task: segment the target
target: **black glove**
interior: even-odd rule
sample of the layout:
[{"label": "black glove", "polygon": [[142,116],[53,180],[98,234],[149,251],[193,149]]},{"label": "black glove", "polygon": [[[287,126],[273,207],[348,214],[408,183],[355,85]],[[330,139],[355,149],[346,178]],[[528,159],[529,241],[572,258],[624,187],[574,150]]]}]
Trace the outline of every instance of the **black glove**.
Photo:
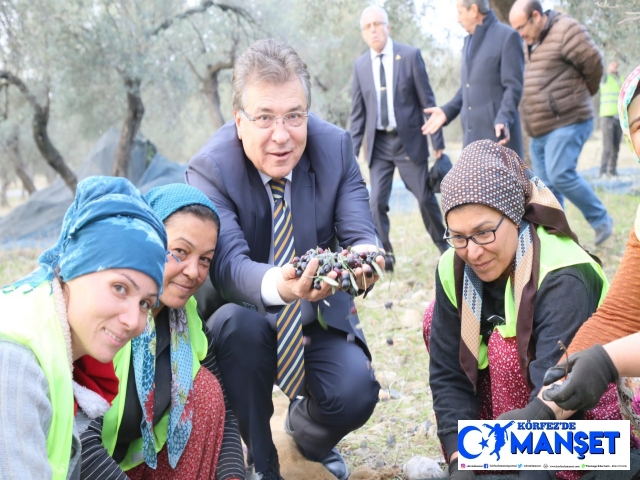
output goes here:
[{"label": "black glove", "polygon": [[[560,385],[553,385],[550,389],[543,391],[543,399],[554,402],[565,410],[576,410],[591,409],[595,407],[611,382],[617,381],[618,371],[606,351],[601,345],[598,344],[588,349],[571,355],[568,360],[568,369],[569,373],[566,380]],[[549,385],[565,377],[567,366],[567,360],[547,370],[543,380],[544,385]]]},{"label": "black glove", "polygon": [[499,420],[556,420],[556,417],[552,409],[536,396],[528,405],[521,409],[516,409],[505,413],[496,418]]},{"label": "black glove", "polygon": [[473,470],[458,470],[458,458],[455,459],[451,461],[448,468],[449,478],[455,480],[475,480],[476,476]]}]

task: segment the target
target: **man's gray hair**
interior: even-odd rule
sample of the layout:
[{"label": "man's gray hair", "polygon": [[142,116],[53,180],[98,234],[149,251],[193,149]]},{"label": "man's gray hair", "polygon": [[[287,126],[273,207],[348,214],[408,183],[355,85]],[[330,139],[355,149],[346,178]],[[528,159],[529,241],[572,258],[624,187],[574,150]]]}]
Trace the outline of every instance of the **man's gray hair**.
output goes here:
[{"label": "man's gray hair", "polygon": [[484,15],[488,14],[491,10],[489,0],[461,0],[461,4],[468,10],[474,4],[478,6],[479,13]]},{"label": "man's gray hair", "polygon": [[365,8],[362,12],[360,19],[360,25],[361,29],[364,27],[363,22],[364,15],[372,11],[374,11],[380,13],[383,17],[383,22],[386,24],[390,23],[389,22],[388,15],[385,9],[381,7],[373,5],[374,6],[369,6]]},{"label": "man's gray hair", "polygon": [[307,103],[307,109],[311,104],[311,88],[310,77],[306,65],[293,48],[286,44],[272,39],[264,39],[256,42],[238,57],[233,68],[233,109],[237,111],[244,108],[247,83],[255,84],[265,82],[270,84],[279,85],[286,83],[298,77],[302,84]]}]

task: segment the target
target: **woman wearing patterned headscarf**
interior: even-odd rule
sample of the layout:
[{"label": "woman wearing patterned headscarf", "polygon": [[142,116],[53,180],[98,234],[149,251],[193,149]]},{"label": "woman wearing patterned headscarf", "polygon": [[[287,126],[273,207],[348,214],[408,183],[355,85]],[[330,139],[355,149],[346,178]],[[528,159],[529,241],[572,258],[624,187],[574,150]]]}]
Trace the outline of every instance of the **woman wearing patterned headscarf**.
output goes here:
[{"label": "woman wearing patterned headscarf", "polygon": [[[640,448],[640,377],[640,351],[638,347],[640,340],[640,267],[640,207],[634,225],[631,230],[626,249],[607,296],[595,314],[581,327],[569,347],[570,355],[568,368],[570,372],[567,380],[561,385],[555,385],[543,393],[544,398],[556,402],[561,408],[575,410],[589,407],[598,401],[609,383],[618,381],[618,390],[623,418],[631,420],[632,438],[636,448]],[[626,78],[619,97],[619,116],[623,133],[637,160],[640,160],[640,65]],[[544,381],[545,385],[552,384],[565,376],[567,366],[563,362],[548,371]]]},{"label": "woman wearing patterned headscarf", "polygon": [[[536,397],[547,369],[558,361],[562,353],[557,341],[568,344],[579,327],[595,310],[606,292],[608,284],[599,264],[579,246],[562,209],[549,189],[531,172],[514,152],[491,141],[478,141],[466,147],[458,161],[441,183],[442,204],[448,229],[446,239],[452,248],[441,257],[436,274],[436,297],[433,310],[425,315],[425,340],[430,351],[430,379],[439,437],[448,460],[451,478],[473,478],[473,471],[457,470],[458,420],[496,419],[500,414],[511,419],[536,417],[554,419],[554,412],[546,403]],[[620,417],[613,399],[606,398],[614,412],[589,412],[592,418],[602,416]]]},{"label": "woman wearing patterned headscarf", "polygon": [[225,402],[213,349],[208,347],[208,343],[193,295],[207,278],[216,247],[220,224],[216,208],[201,191],[185,184],[171,184],[152,189],[145,196],[151,207],[163,222],[167,230],[169,254],[165,271],[163,293],[144,332],[124,347],[113,360],[120,383],[119,393],[103,420],[92,423],[82,440],[83,452],[82,479],[140,479],[145,478],[186,480],[211,479],[224,480],[244,478],[244,459],[236,420],[229,408],[225,415]]},{"label": "woman wearing patterned headscarf", "polygon": [[117,393],[118,381],[111,362],[118,351],[145,328],[148,316],[162,292],[167,245],[165,228],[134,186],[127,179],[108,177],[89,177],[78,184],[74,202],[66,213],[58,242],[39,257],[39,268],[30,275],[3,289],[0,297],[0,411],[0,476],[10,478],[43,478],[59,480],[79,478],[81,449],[79,437],[91,419],[104,414]]}]

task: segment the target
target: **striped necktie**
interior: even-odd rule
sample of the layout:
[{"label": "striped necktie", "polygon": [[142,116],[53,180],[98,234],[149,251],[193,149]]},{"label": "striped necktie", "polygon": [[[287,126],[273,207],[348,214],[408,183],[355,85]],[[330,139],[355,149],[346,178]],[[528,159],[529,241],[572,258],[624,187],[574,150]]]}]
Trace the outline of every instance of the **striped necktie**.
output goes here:
[{"label": "striped necktie", "polygon": [[[278,316],[276,321],[277,335],[277,382],[282,391],[291,399],[295,399],[304,383],[305,372],[304,367],[304,353],[301,320],[301,310],[300,299],[286,306]],[[294,239],[291,213],[284,199],[284,193],[286,181],[282,180],[271,180],[269,183],[274,200],[273,231],[274,264],[280,267],[286,265],[295,255]]]}]

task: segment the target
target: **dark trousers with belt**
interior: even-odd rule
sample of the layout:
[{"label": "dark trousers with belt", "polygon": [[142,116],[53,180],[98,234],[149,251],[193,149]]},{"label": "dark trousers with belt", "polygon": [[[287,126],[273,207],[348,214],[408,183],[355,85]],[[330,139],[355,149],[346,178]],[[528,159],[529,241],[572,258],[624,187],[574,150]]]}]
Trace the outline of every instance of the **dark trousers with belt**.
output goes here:
[{"label": "dark trousers with belt", "polygon": [[[364,425],[371,415],[378,400],[379,383],[375,379],[371,364],[358,340],[351,342],[346,333],[330,327],[326,331],[315,321],[303,327],[303,335],[308,338],[304,351],[306,383],[304,399],[292,402],[289,411],[290,426],[297,446],[306,457],[315,461],[321,461],[345,435]],[[264,315],[234,304],[227,304],[218,309],[206,323],[215,346],[218,364],[229,401],[238,421],[241,435],[252,456],[256,472],[264,471],[275,452],[269,421],[273,413],[272,390],[277,374],[277,334]]]},{"label": "dark trousers with belt", "polygon": [[418,200],[421,215],[425,226],[434,243],[441,252],[446,251],[447,245],[443,238],[445,231],[441,211],[436,198],[428,184],[429,169],[427,159],[419,163],[413,163],[404,149],[397,133],[390,134],[382,131],[376,131],[370,169],[370,205],[374,221],[386,252],[394,251],[389,238],[390,224],[388,213],[389,209],[388,205],[391,192],[394,173],[397,166],[401,177],[407,188]]}]

